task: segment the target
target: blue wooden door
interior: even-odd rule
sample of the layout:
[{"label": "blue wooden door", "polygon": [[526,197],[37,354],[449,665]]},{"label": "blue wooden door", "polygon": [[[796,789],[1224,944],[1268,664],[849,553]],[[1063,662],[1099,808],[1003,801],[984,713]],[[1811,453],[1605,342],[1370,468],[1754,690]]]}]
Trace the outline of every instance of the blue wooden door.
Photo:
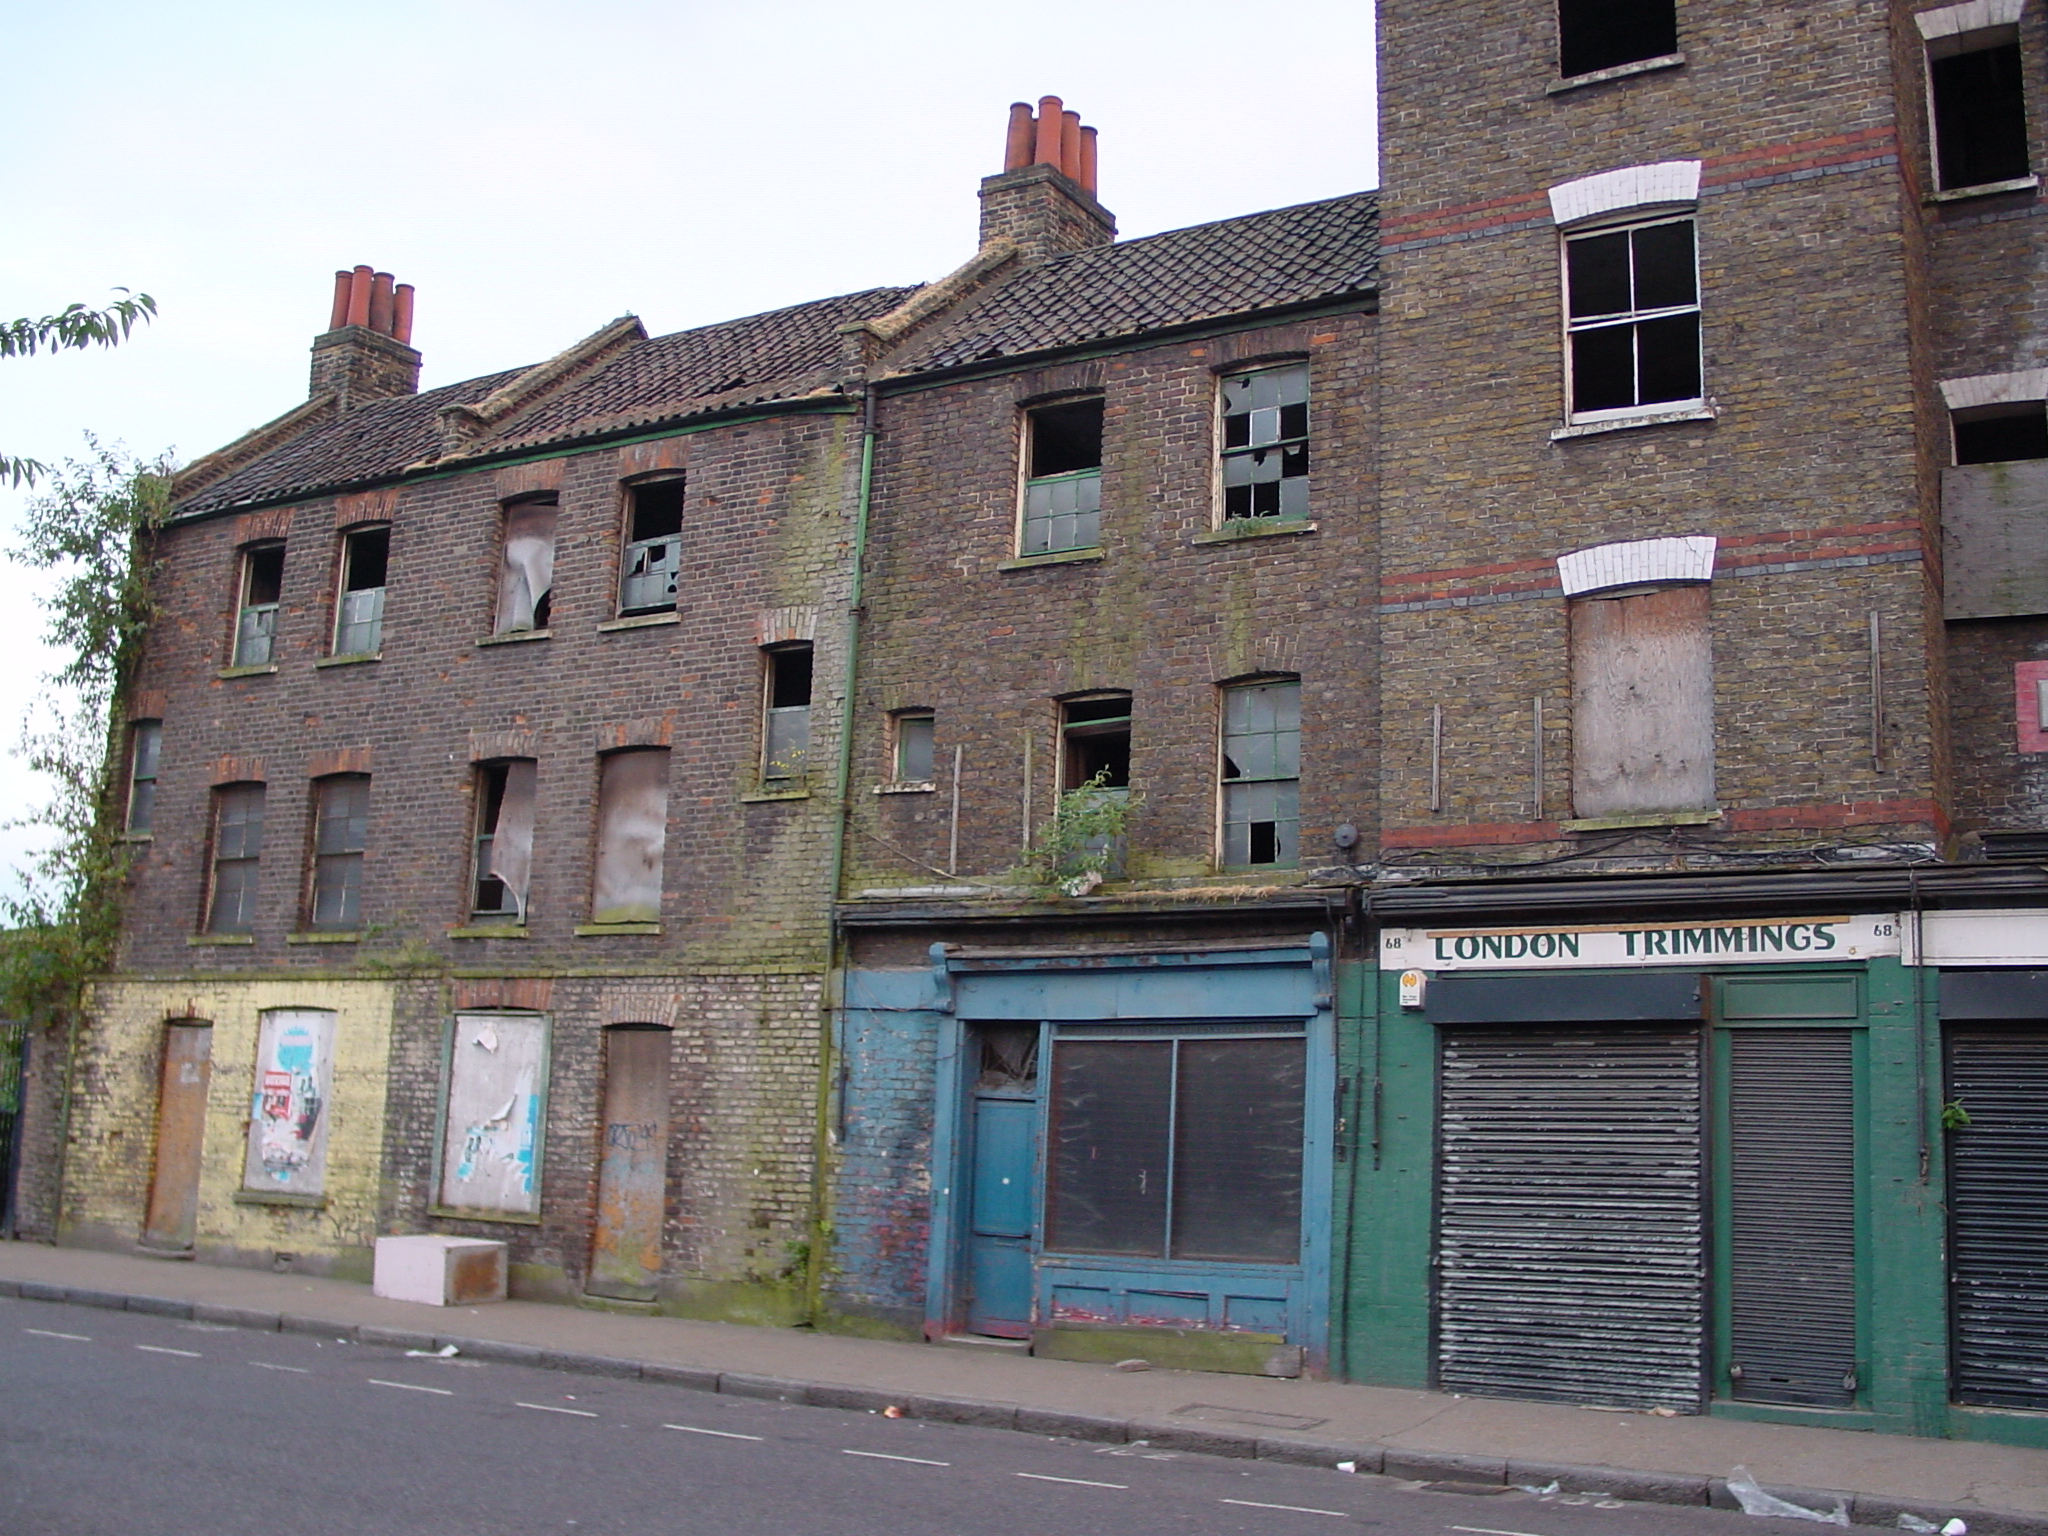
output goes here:
[{"label": "blue wooden door", "polygon": [[967,1327],[970,1332],[998,1337],[1027,1338],[1032,1330],[1033,1246],[1038,1210],[1036,1159],[1038,1104],[1035,1099],[975,1095],[971,1101],[972,1126],[967,1265]]}]

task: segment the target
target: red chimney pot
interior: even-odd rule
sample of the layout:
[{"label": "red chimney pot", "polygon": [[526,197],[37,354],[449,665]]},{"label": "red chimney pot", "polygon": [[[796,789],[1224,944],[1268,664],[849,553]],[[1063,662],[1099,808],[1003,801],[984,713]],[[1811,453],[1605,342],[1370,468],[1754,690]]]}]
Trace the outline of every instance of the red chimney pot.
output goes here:
[{"label": "red chimney pot", "polygon": [[1080,162],[1078,179],[1085,190],[1093,197],[1097,191],[1097,130],[1091,126],[1083,126],[1080,131]]},{"label": "red chimney pot", "polygon": [[1031,163],[1035,134],[1035,124],[1032,107],[1026,101],[1011,104],[1006,141],[1004,172],[1021,169]]},{"label": "red chimney pot", "polygon": [[1060,164],[1060,150],[1062,135],[1062,103],[1059,97],[1050,95],[1040,98],[1033,163],[1052,165],[1057,168]]},{"label": "red chimney pot", "polygon": [[353,269],[346,323],[353,326],[368,325],[373,277],[373,269],[367,265],[358,265]]},{"label": "red chimney pot", "polygon": [[335,273],[335,288],[328,330],[340,329],[346,323],[352,282],[352,273],[346,269]]},{"label": "red chimney pot", "polygon": [[414,286],[410,284],[398,284],[394,291],[393,339],[409,346],[413,324]]},{"label": "red chimney pot", "polygon": [[393,275],[387,272],[376,272],[373,276],[370,302],[369,323],[370,328],[380,334],[388,336],[393,335],[393,307],[392,292],[394,280]]}]

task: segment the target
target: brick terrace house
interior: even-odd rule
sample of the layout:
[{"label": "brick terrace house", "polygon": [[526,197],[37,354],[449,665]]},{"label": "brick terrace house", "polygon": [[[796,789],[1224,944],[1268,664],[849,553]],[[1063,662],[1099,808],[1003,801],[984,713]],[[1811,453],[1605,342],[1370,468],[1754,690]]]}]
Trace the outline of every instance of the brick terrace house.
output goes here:
[{"label": "brick terrace house", "polygon": [[[503,1234],[523,1290],[1013,1348],[1901,1432],[2038,1442],[2048,1398],[2048,778],[2048,361],[2035,319],[2048,21],[2037,0],[1741,6],[1730,0],[1385,0],[1380,15],[1384,189],[1121,242],[1095,194],[1094,137],[1054,99],[1013,109],[1003,171],[983,182],[981,246],[953,275],[651,340],[622,320],[541,367],[414,396],[402,305],[367,269],[343,281],[308,405],[191,470],[160,548],[166,604],[132,711],[129,817],[141,847],[126,945],[77,1068],[65,1237],[349,1269],[377,1231]],[[1069,895],[1020,875],[1063,795],[1130,810],[1104,884]]]}]

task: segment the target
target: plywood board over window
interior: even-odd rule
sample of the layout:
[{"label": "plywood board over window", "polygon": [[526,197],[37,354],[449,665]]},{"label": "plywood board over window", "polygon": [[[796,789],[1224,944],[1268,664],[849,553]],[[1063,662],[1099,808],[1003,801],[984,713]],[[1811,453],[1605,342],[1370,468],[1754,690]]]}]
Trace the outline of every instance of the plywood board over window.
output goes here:
[{"label": "plywood board over window", "polygon": [[1580,817],[1704,811],[1714,806],[1713,707],[1708,585],[1700,583],[1583,597],[1570,604],[1571,652],[1574,683],[1574,803]]},{"label": "plywood board over window", "polygon": [[449,1048],[437,1204],[446,1210],[526,1217],[540,1212],[539,1157],[544,1122],[548,1061],[548,1019],[542,1014],[474,1012],[455,1015]]},{"label": "plywood board over window", "polygon": [[597,852],[592,902],[592,920],[597,923],[650,922],[659,921],[665,841],[668,752],[664,748],[613,752],[602,759]]},{"label": "plywood board over window", "polygon": [[262,1013],[243,1187],[256,1192],[316,1197],[323,1194],[336,1015],[328,1010],[280,1009]]}]

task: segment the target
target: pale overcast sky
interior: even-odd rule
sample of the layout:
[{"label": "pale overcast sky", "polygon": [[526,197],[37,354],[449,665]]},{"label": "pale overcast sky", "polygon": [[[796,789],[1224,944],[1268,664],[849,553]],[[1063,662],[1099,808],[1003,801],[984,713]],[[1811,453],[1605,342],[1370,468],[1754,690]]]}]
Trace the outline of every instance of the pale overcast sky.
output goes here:
[{"label": "pale overcast sky", "polygon": [[[162,315],[120,350],[0,362],[0,450],[54,461],[82,450],[81,432],[190,461],[304,399],[310,340],[326,324],[334,270],[366,262],[415,285],[424,388],[540,360],[628,311],[658,334],[816,297],[940,277],[972,253],[978,178],[999,170],[1008,103],[1056,93],[1100,131],[1100,191],[1126,238],[1375,185],[1371,4],[1309,0],[1268,10],[1235,0],[1100,0],[1095,5],[967,4],[591,0],[577,7],[512,0],[363,0],[356,4],[76,1],[11,10],[9,87],[0,99],[11,236],[0,249],[0,316],[41,314],[127,286],[156,296]],[[0,747],[13,745],[44,669],[23,577],[0,573]],[[39,793],[18,762],[0,758],[0,813],[15,814]],[[0,872],[22,861],[23,834],[0,831]],[[21,497],[0,491],[0,519],[13,528]]]}]

